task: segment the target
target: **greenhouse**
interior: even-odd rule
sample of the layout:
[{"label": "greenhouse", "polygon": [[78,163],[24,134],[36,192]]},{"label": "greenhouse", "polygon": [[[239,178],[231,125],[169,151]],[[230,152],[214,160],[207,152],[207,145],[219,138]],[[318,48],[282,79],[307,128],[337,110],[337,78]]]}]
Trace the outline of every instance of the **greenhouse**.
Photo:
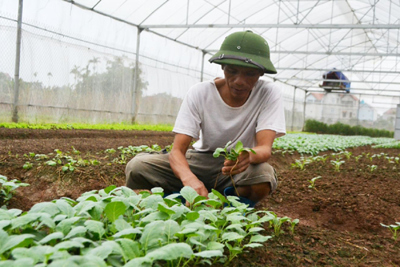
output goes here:
[{"label": "greenhouse", "polygon": [[[270,46],[271,58],[279,73],[262,77],[279,83],[284,96],[286,121],[289,130],[302,130],[305,119],[309,118],[328,123],[342,122],[346,124],[394,130],[395,110],[399,101],[399,21],[400,7],[398,1],[280,1],[241,1],[235,0],[213,1],[125,1],[121,0],[65,1],[17,1],[1,0],[0,5],[0,31],[2,42],[0,115],[3,121],[63,123],[74,122],[97,123],[156,123],[173,124],[181,101],[188,89],[195,83],[213,78],[222,74],[220,67],[207,61],[216,52],[226,36],[235,31],[250,30],[263,36]],[[329,97],[322,87],[324,81],[323,74],[334,69],[342,72],[351,84],[349,91],[334,91]],[[351,101],[345,96],[347,92],[351,93]],[[14,83],[16,76],[20,82]]]},{"label": "greenhouse", "polygon": [[0,178],[0,267],[119,266],[133,267],[314,266],[400,266],[400,2],[392,0],[8,0],[0,0]]}]

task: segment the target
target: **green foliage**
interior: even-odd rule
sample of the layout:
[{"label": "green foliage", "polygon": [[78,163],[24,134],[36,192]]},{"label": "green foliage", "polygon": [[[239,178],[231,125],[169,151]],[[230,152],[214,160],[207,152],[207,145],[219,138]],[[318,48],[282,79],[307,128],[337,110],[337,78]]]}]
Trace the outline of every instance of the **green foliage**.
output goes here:
[{"label": "green foliage", "polygon": [[350,136],[330,135],[308,134],[288,134],[284,136],[276,139],[273,144],[273,148],[285,151],[296,151],[302,154],[307,154],[316,155],[321,152],[330,150],[335,151],[344,151],[346,148],[377,144],[383,144],[393,142],[394,138],[375,138],[364,136]]},{"label": "green foliage", "polygon": [[315,177],[310,180],[308,180],[310,184],[308,187],[308,188],[315,189],[316,191],[315,185],[315,181],[323,177],[319,176],[316,176],[318,177]]},{"label": "green foliage", "polygon": [[14,179],[10,181],[9,182],[6,176],[0,175],[0,207],[7,204],[14,194],[16,189],[20,187],[30,186],[28,185],[30,184],[20,182],[16,179]]},{"label": "green foliage", "polygon": [[306,132],[310,132],[322,134],[328,134],[351,135],[356,135],[376,137],[388,137],[392,138],[394,134],[392,131],[382,130],[375,129],[358,126],[352,126],[348,125],[338,122],[334,124],[329,125],[315,120],[306,120],[304,129]]},{"label": "green foliage", "polygon": [[252,149],[250,148],[243,147],[243,143],[240,141],[237,142],[235,147],[234,148],[232,147],[229,151],[229,147],[232,143],[232,141],[229,141],[225,146],[224,148],[218,148],[214,151],[213,156],[215,158],[220,157],[218,156],[223,155],[226,159],[234,161],[236,161],[241,153],[245,151],[247,152],[251,152],[255,154],[257,153]]},{"label": "green foliage", "polygon": [[68,129],[66,130],[73,129],[82,129],[105,130],[130,130],[147,131],[145,130],[152,131],[166,131],[171,132],[173,127],[169,125],[144,125],[124,123],[114,124],[87,124],[79,123],[61,124],[48,123],[40,124],[18,123],[12,123],[2,122],[0,124],[0,128],[13,128],[36,129]]},{"label": "green foliage", "polygon": [[[16,209],[0,209],[0,266],[68,266],[165,266],[212,265],[218,262],[227,264],[248,248],[260,247],[271,237],[262,225],[268,221],[276,236],[282,233],[281,228],[283,222],[289,222],[292,228],[298,221],[291,221],[286,217],[278,219],[274,213],[267,211],[257,211],[237,201],[237,197],[231,196],[226,198],[214,189],[206,198],[198,195],[196,191],[189,187],[184,187],[179,194],[173,194],[163,198],[163,189],[154,187],[151,193],[137,194],[129,188],[111,186],[99,191],[92,191],[82,194],[76,201],[68,198],[63,198],[48,202],[38,203],[25,213]],[[186,207],[178,197],[182,197],[191,205]],[[226,207],[223,203],[230,203]]]},{"label": "green foliage", "polygon": [[381,226],[388,228],[392,233],[392,236],[395,241],[397,241],[397,231],[400,230],[400,222],[396,222],[396,224],[392,225],[386,225],[381,223],[380,222]]}]

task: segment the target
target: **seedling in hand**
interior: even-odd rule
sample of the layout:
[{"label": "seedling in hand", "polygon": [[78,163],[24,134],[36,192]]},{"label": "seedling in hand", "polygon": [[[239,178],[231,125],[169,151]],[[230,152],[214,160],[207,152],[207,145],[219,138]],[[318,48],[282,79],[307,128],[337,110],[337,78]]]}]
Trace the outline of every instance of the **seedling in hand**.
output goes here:
[{"label": "seedling in hand", "polygon": [[213,154],[213,157],[217,158],[218,157],[223,153],[223,155],[226,159],[234,161],[237,161],[240,154],[241,153],[245,151],[247,152],[251,152],[255,154],[257,153],[253,150],[253,149],[245,147],[243,147],[243,143],[240,141],[237,142],[236,146],[229,151],[228,152],[228,148],[232,142],[233,141],[229,141],[225,146],[224,148],[217,148]]},{"label": "seedling in hand", "polygon": [[[224,148],[218,148],[214,151],[213,156],[215,158],[220,157],[218,156],[222,155],[228,160],[235,161],[235,165],[232,168],[230,172],[230,177],[232,181],[232,183],[235,189],[236,194],[239,196],[239,194],[235,186],[232,176],[232,172],[238,163],[239,162],[238,158],[241,153],[244,152],[251,152],[255,154],[257,153],[254,150],[250,148],[244,147],[242,142],[240,141],[237,142],[235,147],[230,149],[230,151],[228,151],[228,147],[231,145],[232,141],[229,141],[225,146]],[[215,184],[215,188],[217,183],[218,178],[217,178]]]}]

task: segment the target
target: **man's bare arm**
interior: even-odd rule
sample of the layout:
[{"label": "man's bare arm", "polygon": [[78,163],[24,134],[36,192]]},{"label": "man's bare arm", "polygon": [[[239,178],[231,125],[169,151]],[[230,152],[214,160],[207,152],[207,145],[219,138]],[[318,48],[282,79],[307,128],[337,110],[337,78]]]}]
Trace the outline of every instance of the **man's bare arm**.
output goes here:
[{"label": "man's bare arm", "polygon": [[169,155],[169,159],[171,167],[176,177],[180,179],[184,186],[189,186],[196,190],[197,194],[207,197],[208,195],[208,191],[204,185],[193,173],[190,169],[185,155],[187,151],[192,140],[192,137],[182,134],[176,134],[174,140],[173,146],[171,151]]}]

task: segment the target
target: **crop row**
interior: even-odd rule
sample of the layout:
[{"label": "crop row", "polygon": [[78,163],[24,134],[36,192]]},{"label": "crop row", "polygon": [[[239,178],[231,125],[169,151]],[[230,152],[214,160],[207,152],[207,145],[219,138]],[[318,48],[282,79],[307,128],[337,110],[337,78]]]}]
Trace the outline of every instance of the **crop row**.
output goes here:
[{"label": "crop row", "polygon": [[[184,187],[179,193],[163,197],[163,189],[154,187],[151,194],[145,191],[138,194],[128,188],[111,186],[103,190],[84,193],[76,200],[65,198],[36,204],[27,213],[17,209],[0,209],[0,266],[136,266],[151,266],[155,263],[161,263],[165,266],[184,266],[188,264],[213,264],[217,262],[228,263],[238,255],[248,249],[262,246],[265,241],[281,233],[283,223],[288,224],[288,228],[293,232],[298,220],[292,220],[287,217],[279,218],[275,213],[266,211],[257,211],[237,201],[236,197],[229,196],[226,198],[215,190],[208,195],[208,199],[198,195],[191,187]],[[190,204],[187,206],[181,203],[186,201]],[[267,230],[262,226],[267,223]]]}]

